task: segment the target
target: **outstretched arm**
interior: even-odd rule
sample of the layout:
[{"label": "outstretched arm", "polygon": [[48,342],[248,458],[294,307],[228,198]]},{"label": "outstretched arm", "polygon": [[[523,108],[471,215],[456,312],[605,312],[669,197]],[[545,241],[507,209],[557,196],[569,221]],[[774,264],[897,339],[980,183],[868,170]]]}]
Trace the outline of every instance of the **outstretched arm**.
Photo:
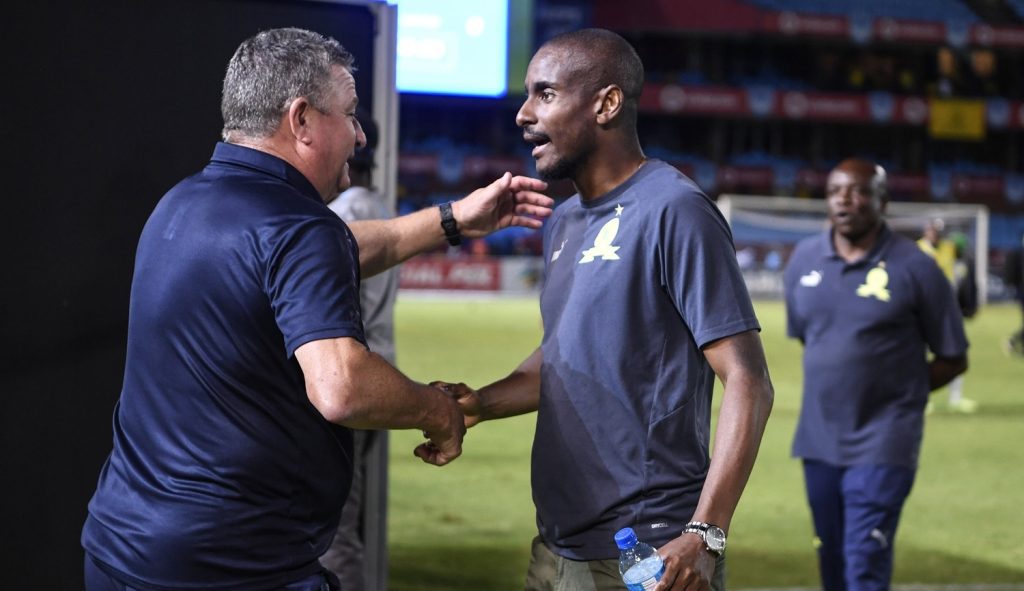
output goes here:
[{"label": "outstretched arm", "polygon": [[[510,226],[538,228],[542,225],[541,219],[550,215],[554,201],[540,192],[548,187],[543,181],[521,176],[513,176],[506,172],[502,177],[452,204],[452,211],[461,235],[468,238],[480,237]],[[362,276],[367,277],[377,274],[417,254],[444,244],[445,240],[439,209],[432,207],[393,219],[354,221],[348,224],[359,245]]]},{"label": "outstretched arm", "polygon": [[294,354],[303,372],[308,399],[327,421],[353,428],[368,429],[421,429],[430,441],[417,447],[414,453],[426,462],[438,465],[449,463],[460,455],[465,428],[462,413],[448,395],[438,389],[411,381],[379,356],[354,339],[341,337],[311,341],[297,348]]},{"label": "outstretched arm", "polygon": [[478,390],[474,390],[463,383],[431,382],[431,385],[449,392],[458,403],[465,416],[465,426],[469,428],[482,421],[509,417],[536,411],[539,405],[540,387],[540,371],[542,359],[541,348],[537,349],[506,377]]},{"label": "outstretched arm", "polygon": [[[756,331],[749,331],[715,341],[704,348],[704,355],[725,387],[718,418],[713,454],[707,478],[692,520],[718,525],[727,531],[743,490],[751,473],[772,404],[774,395],[759,335]],[[708,589],[715,565],[714,556],[706,550],[700,536],[684,533],[658,550],[666,561],[666,572],[657,590]]]}]

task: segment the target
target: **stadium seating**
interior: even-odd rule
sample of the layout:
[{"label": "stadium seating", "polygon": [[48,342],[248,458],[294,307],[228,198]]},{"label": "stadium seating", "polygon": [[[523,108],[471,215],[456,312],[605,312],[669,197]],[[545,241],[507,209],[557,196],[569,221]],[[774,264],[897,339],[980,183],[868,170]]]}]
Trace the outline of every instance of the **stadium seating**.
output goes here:
[{"label": "stadium seating", "polygon": [[[981,20],[966,5],[957,0],[901,0],[897,2],[890,0],[832,0],[826,3],[819,0],[747,0],[750,4],[773,11],[788,11],[839,16],[868,15],[875,17],[888,17],[896,19],[936,21],[957,21],[967,24],[973,24]],[[1019,5],[1023,0],[1016,0]]]}]

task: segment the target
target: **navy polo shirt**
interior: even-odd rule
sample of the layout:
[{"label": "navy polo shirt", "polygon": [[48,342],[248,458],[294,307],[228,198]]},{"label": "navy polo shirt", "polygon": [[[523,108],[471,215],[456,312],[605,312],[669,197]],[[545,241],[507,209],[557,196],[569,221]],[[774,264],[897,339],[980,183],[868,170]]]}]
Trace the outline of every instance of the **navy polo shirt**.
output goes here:
[{"label": "navy polo shirt", "polygon": [[541,299],[544,329],[540,400],[532,459],[532,485],[540,533],[552,551],[574,560],[608,559],[619,555],[612,536],[620,527],[635,526],[641,539],[658,546],[677,536],[696,508],[709,464],[710,416],[715,375],[700,349],[714,340],[759,328],[736,258],[729,228],[713,202],[679,171],[660,161],[650,161],[624,183],[599,199],[584,202],[576,195],[558,207],[544,227],[545,278]]},{"label": "navy polo shirt", "polygon": [[358,296],[359,274],[357,245],[347,226],[324,204],[309,180],[283,160],[250,148],[220,143],[206,169],[178,184],[162,198],[145,226],[139,242],[131,293],[127,356],[123,389],[114,414],[114,448],[103,467],[82,536],[83,547],[114,575],[144,589],[273,589],[320,570],[317,559],[329,546],[351,479],[351,432],[326,421],[308,400],[302,372],[293,354],[305,342],[334,337],[363,338]]},{"label": "navy polo shirt", "polygon": [[848,264],[835,253],[830,230],[802,241],[794,250],[784,274],[788,334],[803,341],[804,392],[801,410],[792,450],[794,456],[839,465],[886,464],[916,467],[922,437],[924,408],[930,392],[927,350],[943,358],[963,355],[968,348],[961,313],[947,280],[933,259],[924,254],[914,242],[883,227],[874,248],[864,258]]}]

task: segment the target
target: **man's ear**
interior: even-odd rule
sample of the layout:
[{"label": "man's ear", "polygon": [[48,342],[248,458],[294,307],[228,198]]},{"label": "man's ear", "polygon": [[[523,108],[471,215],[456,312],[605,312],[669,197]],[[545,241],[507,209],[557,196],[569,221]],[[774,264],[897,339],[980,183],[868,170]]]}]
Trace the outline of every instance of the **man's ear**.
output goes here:
[{"label": "man's ear", "polygon": [[622,111],[624,96],[622,89],[616,85],[610,85],[601,89],[598,93],[599,100],[597,114],[597,123],[600,125],[607,125]]},{"label": "man's ear", "polygon": [[309,125],[310,124],[309,117],[313,108],[309,101],[304,97],[298,97],[292,101],[285,115],[286,123],[288,129],[295,138],[302,143],[307,145],[312,142],[312,138]]}]

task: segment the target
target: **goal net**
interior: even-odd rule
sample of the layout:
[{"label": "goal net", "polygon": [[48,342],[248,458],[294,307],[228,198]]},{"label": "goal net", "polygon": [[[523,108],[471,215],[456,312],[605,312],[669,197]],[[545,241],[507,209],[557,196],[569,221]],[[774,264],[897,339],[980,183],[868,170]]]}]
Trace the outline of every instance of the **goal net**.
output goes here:
[{"label": "goal net", "polygon": [[[804,198],[723,194],[718,197],[717,203],[732,230],[739,262],[752,297],[783,297],[782,272],[793,248],[799,240],[822,231],[828,226],[825,200]],[[975,262],[980,304],[987,302],[988,250],[988,210],[984,205],[899,202],[888,202],[885,218],[891,229],[915,240],[921,237],[924,226],[928,221],[943,220],[945,238],[958,231],[966,236]]]}]

